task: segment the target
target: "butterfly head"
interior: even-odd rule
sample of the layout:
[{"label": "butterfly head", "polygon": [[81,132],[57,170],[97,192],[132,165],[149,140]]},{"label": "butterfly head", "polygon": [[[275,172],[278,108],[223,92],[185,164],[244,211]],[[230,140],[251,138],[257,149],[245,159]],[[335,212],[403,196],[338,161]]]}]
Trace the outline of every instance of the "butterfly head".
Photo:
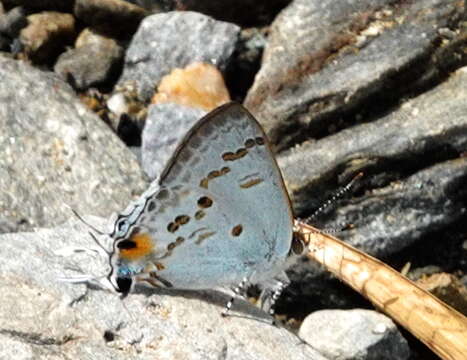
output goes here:
[{"label": "butterfly head", "polygon": [[110,282],[116,291],[126,294],[132,290],[135,283],[135,277],[145,271],[148,256],[150,256],[154,248],[154,241],[149,233],[140,227],[130,224],[127,217],[120,217],[115,223],[114,229],[110,236],[114,239],[113,248],[109,255],[110,271],[107,277]]}]

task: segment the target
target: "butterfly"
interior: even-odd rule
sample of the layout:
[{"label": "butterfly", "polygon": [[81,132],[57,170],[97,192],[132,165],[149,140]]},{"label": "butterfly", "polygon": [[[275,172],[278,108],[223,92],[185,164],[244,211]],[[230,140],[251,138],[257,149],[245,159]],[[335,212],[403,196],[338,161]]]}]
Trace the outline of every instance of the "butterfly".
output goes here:
[{"label": "butterfly", "polygon": [[[304,247],[293,235],[293,215],[290,201],[279,169],[264,131],[254,117],[239,103],[228,103],[214,110],[199,120],[187,133],[181,141],[162,172],[138,200],[132,203],[115,219],[111,233],[111,250],[105,250],[109,258],[110,270],[105,280],[118,292],[127,294],[138,284],[156,287],[184,289],[211,289],[224,286],[231,287],[237,295],[244,295],[245,289],[251,284],[258,284],[263,286],[262,300],[270,299],[270,314],[274,313],[273,304],[282,290],[289,282],[284,270],[292,259],[303,251]],[[232,305],[234,296],[226,306],[226,314]]]}]

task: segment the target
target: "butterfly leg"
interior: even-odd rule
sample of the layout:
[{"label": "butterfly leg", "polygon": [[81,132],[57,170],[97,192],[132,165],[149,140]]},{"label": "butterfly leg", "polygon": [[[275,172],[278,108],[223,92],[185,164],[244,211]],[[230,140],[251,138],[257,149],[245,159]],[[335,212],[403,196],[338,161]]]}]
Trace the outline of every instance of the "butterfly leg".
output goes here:
[{"label": "butterfly leg", "polygon": [[242,280],[237,286],[232,288],[234,294],[227,303],[221,315],[224,317],[228,316],[236,297],[243,297],[247,289],[250,284],[247,278],[246,277],[242,279]]},{"label": "butterfly leg", "polygon": [[287,284],[284,283],[280,281],[279,280],[276,287],[273,291],[271,295],[270,304],[268,312],[270,316],[274,316],[275,314],[275,307],[276,303],[283,291],[287,285]]},{"label": "butterfly leg", "polygon": [[[276,303],[284,289],[290,284],[290,281],[285,273],[281,274],[273,280],[275,282],[265,285],[261,293],[260,298],[261,307],[272,317],[274,317],[275,313],[275,307]],[[273,318],[273,323],[275,322]]]}]

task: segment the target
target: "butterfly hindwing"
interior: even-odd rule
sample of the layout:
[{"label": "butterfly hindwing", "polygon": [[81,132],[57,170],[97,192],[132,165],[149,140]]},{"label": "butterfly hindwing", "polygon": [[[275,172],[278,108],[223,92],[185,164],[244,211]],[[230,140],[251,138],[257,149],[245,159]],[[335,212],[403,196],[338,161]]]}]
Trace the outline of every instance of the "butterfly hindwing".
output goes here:
[{"label": "butterfly hindwing", "polygon": [[223,106],[201,119],[188,133],[172,157],[159,179],[158,189],[146,199],[145,212],[140,216],[138,226],[146,231],[153,241],[153,250],[144,260],[156,264],[158,275],[176,288],[210,288],[222,285],[234,284],[245,277],[264,275],[276,264],[284,261],[290,249],[292,238],[292,214],[290,204],[281,175],[263,131],[256,121],[241,105],[232,103]]}]

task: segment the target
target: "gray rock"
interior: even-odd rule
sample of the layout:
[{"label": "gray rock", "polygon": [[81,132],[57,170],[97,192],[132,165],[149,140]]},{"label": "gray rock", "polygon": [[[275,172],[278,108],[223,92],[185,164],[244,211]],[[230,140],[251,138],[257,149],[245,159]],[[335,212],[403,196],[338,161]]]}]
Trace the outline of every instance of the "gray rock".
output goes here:
[{"label": "gray rock", "polygon": [[386,187],[372,191],[357,201],[341,207],[326,222],[326,227],[335,228],[346,222],[352,224],[352,229],[342,231],[338,234],[339,238],[345,240],[354,246],[378,257],[385,257],[396,253],[423,239],[438,230],[446,228],[465,217],[467,210],[466,204],[462,200],[462,194],[466,194],[465,185],[465,180],[467,176],[467,157],[462,159],[447,161],[418,172],[405,180],[392,183]]},{"label": "gray rock", "polygon": [[[260,359],[271,360],[288,358],[326,360],[308,346],[300,344],[296,337],[285,329],[272,326],[259,320],[234,317],[223,318],[220,314],[230,296],[219,291],[196,292],[141,289],[122,301],[117,294],[83,285],[59,282],[56,278],[74,273],[66,268],[80,268],[87,273],[102,275],[108,271],[106,259],[84,253],[68,257],[58,256],[56,251],[71,246],[96,247],[87,234],[88,229],[82,224],[73,222],[58,228],[27,233],[7,234],[0,236],[0,291],[0,342],[0,358],[109,359],[230,359],[243,360]],[[243,315],[260,317],[261,313],[248,303],[240,301],[234,307]],[[98,227],[103,227],[103,221],[96,218],[86,218]]]},{"label": "gray rock", "polygon": [[305,319],[300,328],[299,335],[327,358],[339,360],[351,359],[356,360],[399,360],[408,359],[410,354],[408,345],[391,319],[374,311],[358,309],[354,310],[324,310],[314,312]]},{"label": "gray rock", "polygon": [[215,20],[207,16],[192,12],[170,12],[150,16],[144,19],[132,40],[126,54],[123,73],[119,81],[119,86],[128,81],[135,82],[141,99],[148,100],[152,95],[162,77],[170,72],[175,68],[182,68],[194,62],[205,62],[213,64],[220,70],[224,70],[234,50],[239,32],[239,26]]},{"label": "gray rock", "polygon": [[187,132],[206,112],[202,110],[171,103],[150,105],[148,114],[142,136],[142,165],[145,172],[152,179],[158,177],[162,172],[165,166],[179,144]]},{"label": "gray rock", "polygon": [[[302,141],[304,137],[317,136],[341,124],[341,116],[353,111],[372,96],[378,93],[382,100],[388,101],[392,98],[419,88],[436,78],[441,70],[455,62],[462,63],[462,56],[454,54],[462,52],[463,43],[462,39],[461,22],[464,7],[455,0],[432,0],[407,4],[403,6],[390,0],[349,0],[332,2],[296,0],[282,11],[271,27],[269,42],[264,53],[262,66],[245,101],[246,107],[256,115],[265,127],[272,140],[281,150],[291,143]],[[446,38],[441,30],[447,27],[454,29],[454,38]],[[434,46],[441,41],[443,46]]]},{"label": "gray rock", "polygon": [[461,68],[444,83],[409,101],[385,117],[371,123],[363,124],[317,141],[305,143],[280,156],[279,163],[284,173],[287,186],[292,195],[298,214],[323,202],[323,195],[336,179],[346,178],[348,174],[360,171],[371,173],[367,184],[362,185],[366,191],[361,197],[337,210],[327,218],[326,227],[331,229],[340,228],[345,224],[352,224],[354,228],[336,235],[376,255],[387,256],[421,239],[424,235],[453,223],[466,213],[462,197],[465,192],[463,182],[467,173],[467,159],[456,157],[467,149],[467,68]]},{"label": "gray rock", "polygon": [[0,159],[0,211],[4,220],[21,225],[24,230],[37,226],[58,224],[70,217],[69,206],[81,213],[90,213],[106,215],[124,208],[134,195],[142,192],[146,186],[142,172],[133,155],[98,117],[87,109],[77,98],[73,90],[60,79],[52,74],[41,72],[21,62],[0,57],[0,129],[0,145],[2,152]]},{"label": "gray rock", "polygon": [[103,42],[99,44],[90,43],[77,48],[71,49],[60,55],[54,67],[55,72],[77,89],[84,90],[90,87],[94,87],[108,83],[117,73],[121,65],[123,57],[123,48],[115,42]]}]

